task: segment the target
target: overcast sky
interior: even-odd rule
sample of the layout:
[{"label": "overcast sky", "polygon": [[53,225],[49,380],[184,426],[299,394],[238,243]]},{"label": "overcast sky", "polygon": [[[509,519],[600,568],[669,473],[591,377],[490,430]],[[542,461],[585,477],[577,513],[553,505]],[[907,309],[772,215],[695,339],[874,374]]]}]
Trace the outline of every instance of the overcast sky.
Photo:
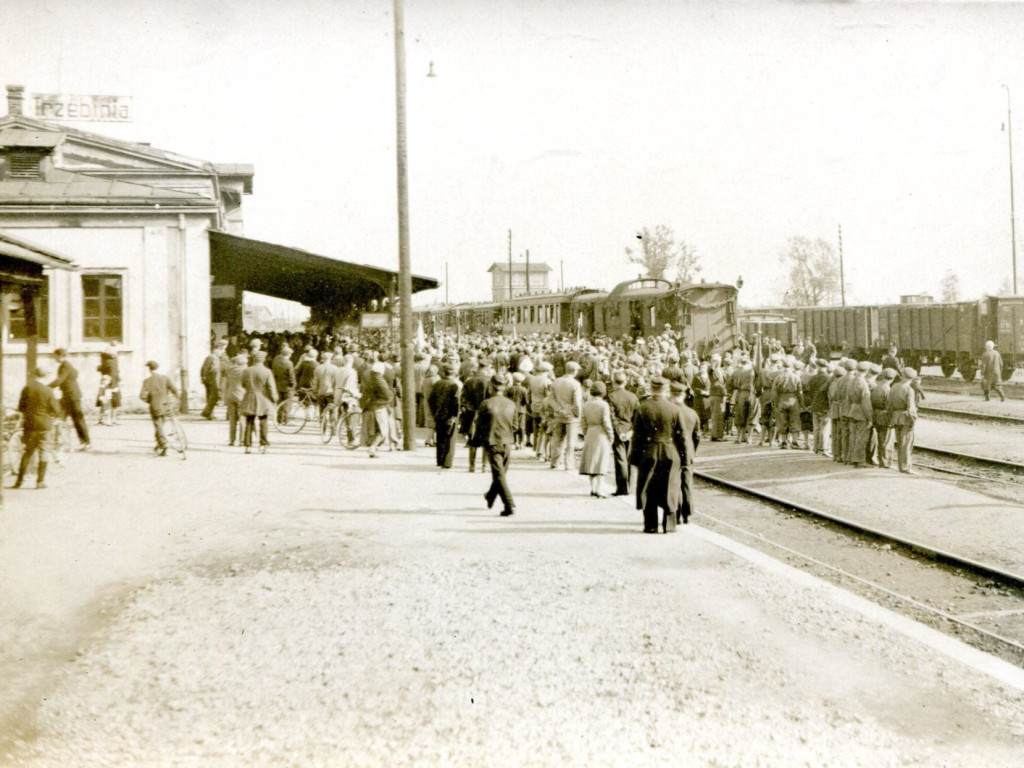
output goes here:
[{"label": "overcast sky", "polygon": [[[666,224],[699,251],[707,280],[744,281],[743,304],[772,303],[781,292],[779,252],[794,234],[836,242],[841,223],[849,302],[896,301],[901,293],[940,292],[939,281],[949,268],[960,275],[964,299],[997,291],[1011,273],[1010,221],[1005,82],[1019,106],[1017,133],[1024,131],[1024,4],[819,4],[501,0],[406,0],[412,271],[443,280],[448,262],[451,300],[487,299],[490,294],[488,265],[507,258],[509,228],[515,257],[529,247],[532,261],[564,266],[565,284],[608,288],[637,272],[623,256],[639,228]],[[223,2],[214,0],[6,0],[0,7],[0,76],[33,92],[131,95],[136,119],[130,126],[76,123],[81,127],[216,162],[254,163],[256,192],[246,199],[246,235],[344,259],[397,269],[394,61],[391,1],[308,0]],[[1024,154],[1019,154],[1018,181],[1024,178]]]}]

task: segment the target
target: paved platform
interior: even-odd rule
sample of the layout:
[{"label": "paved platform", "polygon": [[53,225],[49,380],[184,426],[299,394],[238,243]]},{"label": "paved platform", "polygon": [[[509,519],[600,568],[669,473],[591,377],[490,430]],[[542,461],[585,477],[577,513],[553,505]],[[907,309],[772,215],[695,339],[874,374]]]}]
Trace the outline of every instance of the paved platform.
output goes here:
[{"label": "paved platform", "polygon": [[[795,502],[833,512],[847,520],[940,550],[996,566],[1024,578],[1024,552],[1018,543],[1024,539],[1024,507],[959,487],[947,477],[930,477],[925,471],[909,476],[892,469],[873,467],[857,469],[805,450],[787,450],[709,441],[702,443],[697,468],[723,478],[746,484]],[[972,440],[950,439],[950,427],[923,425],[920,431],[945,447],[991,451],[991,444],[978,445]],[[953,428],[952,433],[960,438],[965,430]],[[1019,440],[1008,436],[1004,427],[1000,433],[1007,440]]]},{"label": "paved platform", "polygon": [[[955,394],[933,391],[926,391],[926,399],[921,405],[937,408],[946,408],[956,411],[996,416],[1006,416],[1024,419],[1024,399],[1013,399],[1007,398],[1005,402],[1000,400],[997,396],[993,396],[987,402],[980,394],[972,395]],[[927,418],[927,412],[922,415]]]},{"label": "paved platform", "polygon": [[[511,765],[1012,766],[1024,745],[1024,674],[1014,668],[692,525],[669,535],[643,535],[639,513],[621,499],[591,500],[584,479],[518,455],[510,473],[519,513],[507,520],[483,508],[488,475],[467,473],[463,447],[455,470],[437,471],[428,449],[369,457],[321,445],[314,436],[276,437],[269,456],[225,448],[223,423],[188,422],[193,449],[187,461],[152,456],[148,423],[138,419],[94,434],[95,449],[55,474],[48,490],[9,492],[0,520],[0,725],[0,765]],[[823,482],[854,482],[825,470]]]}]

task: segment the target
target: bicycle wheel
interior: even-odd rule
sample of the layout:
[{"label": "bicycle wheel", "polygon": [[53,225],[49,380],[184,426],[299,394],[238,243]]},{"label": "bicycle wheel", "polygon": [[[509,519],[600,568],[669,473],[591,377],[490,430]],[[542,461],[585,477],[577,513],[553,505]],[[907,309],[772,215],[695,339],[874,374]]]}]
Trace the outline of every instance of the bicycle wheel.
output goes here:
[{"label": "bicycle wheel", "polygon": [[6,445],[4,457],[4,470],[13,474],[17,474],[24,449],[23,431],[19,429],[12,433]]},{"label": "bicycle wheel", "polygon": [[275,412],[271,415],[275,428],[279,431],[286,434],[296,434],[304,428],[308,419],[308,412],[305,407],[301,406],[295,398],[290,398],[277,405]]},{"label": "bicycle wheel", "polygon": [[183,459],[186,457],[187,443],[187,437],[181,424],[177,418],[173,415],[168,418],[165,431],[167,442],[170,447],[181,455]]},{"label": "bicycle wheel", "polygon": [[339,444],[346,444],[349,449],[358,447],[361,440],[362,426],[362,412],[352,407],[344,416],[338,427]]},{"label": "bicycle wheel", "polygon": [[335,418],[336,409],[334,405],[329,405],[320,413],[320,431],[322,443],[327,445],[333,439],[336,429],[336,416]]}]

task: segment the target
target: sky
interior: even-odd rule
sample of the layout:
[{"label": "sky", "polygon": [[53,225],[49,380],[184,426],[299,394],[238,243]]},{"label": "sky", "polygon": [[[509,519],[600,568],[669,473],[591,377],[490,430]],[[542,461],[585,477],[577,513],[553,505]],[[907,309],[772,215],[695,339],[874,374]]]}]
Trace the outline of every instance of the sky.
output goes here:
[{"label": "sky", "polygon": [[[847,303],[884,303],[915,292],[941,296],[940,280],[949,269],[959,276],[963,300],[1000,291],[1012,270],[1006,85],[1020,116],[1015,133],[1024,132],[1024,4],[760,3],[497,0],[405,0],[411,261],[414,273],[444,280],[451,301],[489,300],[491,263],[513,256],[551,265],[553,282],[607,289],[639,272],[623,253],[640,229],[665,224],[699,252],[706,280],[732,283],[742,275],[744,306],[778,304],[785,288],[780,253],[793,235],[842,243]],[[391,1],[287,0],[137,0],[6,0],[0,7],[0,80],[37,92],[131,95],[133,124],[75,123],[77,127],[216,162],[254,164],[254,194],[245,200],[245,235],[346,260],[398,269],[395,137],[395,60]],[[415,304],[445,300],[444,288],[417,296]],[[1016,179],[1024,179],[1023,149]]]}]

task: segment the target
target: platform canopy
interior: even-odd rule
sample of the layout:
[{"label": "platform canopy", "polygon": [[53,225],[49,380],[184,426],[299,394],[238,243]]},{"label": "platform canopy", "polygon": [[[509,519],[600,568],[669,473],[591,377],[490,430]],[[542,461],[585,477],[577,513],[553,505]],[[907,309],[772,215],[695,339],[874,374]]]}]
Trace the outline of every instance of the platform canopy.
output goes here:
[{"label": "platform canopy", "polygon": [[[216,285],[232,285],[239,291],[248,291],[295,301],[310,307],[348,305],[364,305],[372,299],[384,299],[397,290],[397,272],[376,267],[334,259],[298,249],[211,230],[209,234],[211,250],[211,274]],[[440,285],[436,279],[413,275],[412,292],[435,289]]]}]

